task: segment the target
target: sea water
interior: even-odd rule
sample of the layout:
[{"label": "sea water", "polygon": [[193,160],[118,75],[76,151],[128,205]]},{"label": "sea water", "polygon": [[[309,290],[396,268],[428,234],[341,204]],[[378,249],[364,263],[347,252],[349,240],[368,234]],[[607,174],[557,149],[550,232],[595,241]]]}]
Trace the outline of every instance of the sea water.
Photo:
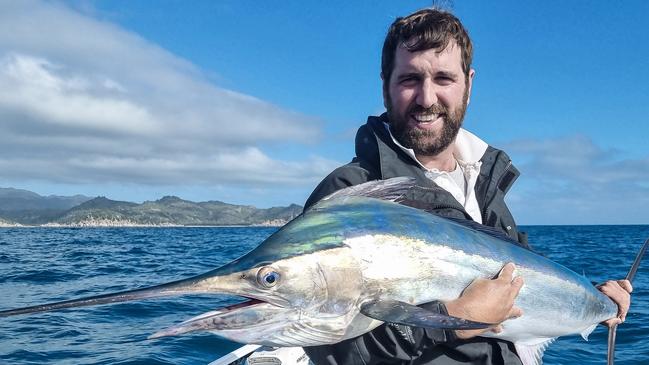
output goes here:
[{"label": "sea water", "polygon": [[[0,310],[148,286],[188,277],[216,268],[252,249],[277,229],[273,228],[232,227],[158,228],[0,228]],[[148,340],[150,334],[201,313],[235,302],[235,298],[222,295],[200,295],[150,300],[67,310],[0,319],[0,364],[206,364],[240,345],[207,333]],[[638,249],[649,234],[649,226],[527,226],[530,242],[536,251],[598,282],[608,279],[624,277]],[[634,285],[633,304],[626,323],[619,327],[617,339],[617,364],[649,364],[649,258],[639,271]],[[563,337],[550,346],[544,357],[545,364],[603,364],[606,356],[606,329],[599,325],[587,343],[578,336]]]}]

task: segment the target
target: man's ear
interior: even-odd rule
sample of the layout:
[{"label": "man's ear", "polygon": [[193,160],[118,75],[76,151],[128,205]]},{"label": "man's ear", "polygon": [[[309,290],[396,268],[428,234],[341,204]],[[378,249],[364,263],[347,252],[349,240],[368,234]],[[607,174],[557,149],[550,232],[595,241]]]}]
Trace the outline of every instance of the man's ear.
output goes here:
[{"label": "man's ear", "polygon": [[475,74],[475,70],[474,69],[470,69],[468,77],[468,81],[467,85],[468,89],[467,106],[470,102],[472,87],[472,82]]},{"label": "man's ear", "polygon": [[385,75],[381,71],[380,75],[382,82],[382,83],[383,104],[387,111],[388,107],[389,101],[389,96],[388,83],[385,79]]}]

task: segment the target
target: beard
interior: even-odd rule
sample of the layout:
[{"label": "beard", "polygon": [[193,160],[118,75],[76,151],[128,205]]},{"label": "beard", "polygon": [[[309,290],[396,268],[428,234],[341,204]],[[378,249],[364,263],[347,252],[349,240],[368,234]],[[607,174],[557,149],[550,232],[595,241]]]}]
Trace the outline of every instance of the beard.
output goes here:
[{"label": "beard", "polygon": [[[463,121],[466,110],[468,97],[468,89],[463,96],[462,104],[454,110],[449,110],[447,107],[440,104],[435,104],[428,108],[424,108],[416,104],[408,108],[404,115],[399,115],[392,107],[390,102],[387,109],[390,123],[394,133],[394,137],[405,147],[413,150],[416,155],[431,156],[435,156],[450,146],[455,140]],[[439,131],[420,129],[409,125],[409,115],[415,113],[429,113],[438,114],[442,119],[442,129]]]}]

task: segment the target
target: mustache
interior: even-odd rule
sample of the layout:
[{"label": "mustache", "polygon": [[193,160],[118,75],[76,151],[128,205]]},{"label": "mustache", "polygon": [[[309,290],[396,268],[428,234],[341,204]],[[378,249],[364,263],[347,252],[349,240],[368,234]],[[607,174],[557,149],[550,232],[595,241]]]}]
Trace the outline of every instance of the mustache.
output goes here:
[{"label": "mustache", "polygon": [[412,106],[408,109],[408,114],[441,114],[448,115],[448,108],[441,104],[436,103],[427,108],[421,106],[416,104]]}]

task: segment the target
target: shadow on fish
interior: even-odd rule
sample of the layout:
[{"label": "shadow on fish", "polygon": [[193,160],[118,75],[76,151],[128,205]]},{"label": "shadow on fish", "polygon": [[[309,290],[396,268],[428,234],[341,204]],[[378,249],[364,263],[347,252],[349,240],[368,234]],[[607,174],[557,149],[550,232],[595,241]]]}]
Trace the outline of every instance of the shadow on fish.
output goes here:
[{"label": "shadow on fish", "polygon": [[[412,189],[419,189],[411,178],[396,178],[359,185],[332,194],[276,232],[249,253],[226,265],[198,276],[152,287],[23,308],[0,311],[1,317],[78,307],[189,294],[228,294],[248,298],[245,302],[203,314],[152,335],[156,338],[198,331],[209,331],[236,342],[275,346],[311,346],[334,343],[361,335],[387,321],[417,327],[452,329],[476,329],[490,327],[494,324],[475,322],[428,311],[416,306],[427,302],[453,300],[477,277],[492,278],[506,262],[514,262],[525,283],[514,303],[526,313],[521,317],[504,321],[501,332],[483,334],[513,342],[524,365],[540,364],[543,350],[558,336],[580,333],[585,339],[600,322],[616,316],[618,307],[581,275],[512,243],[506,236],[480,225],[450,220],[397,203]],[[646,242],[634,265],[636,269],[646,248]]]}]

